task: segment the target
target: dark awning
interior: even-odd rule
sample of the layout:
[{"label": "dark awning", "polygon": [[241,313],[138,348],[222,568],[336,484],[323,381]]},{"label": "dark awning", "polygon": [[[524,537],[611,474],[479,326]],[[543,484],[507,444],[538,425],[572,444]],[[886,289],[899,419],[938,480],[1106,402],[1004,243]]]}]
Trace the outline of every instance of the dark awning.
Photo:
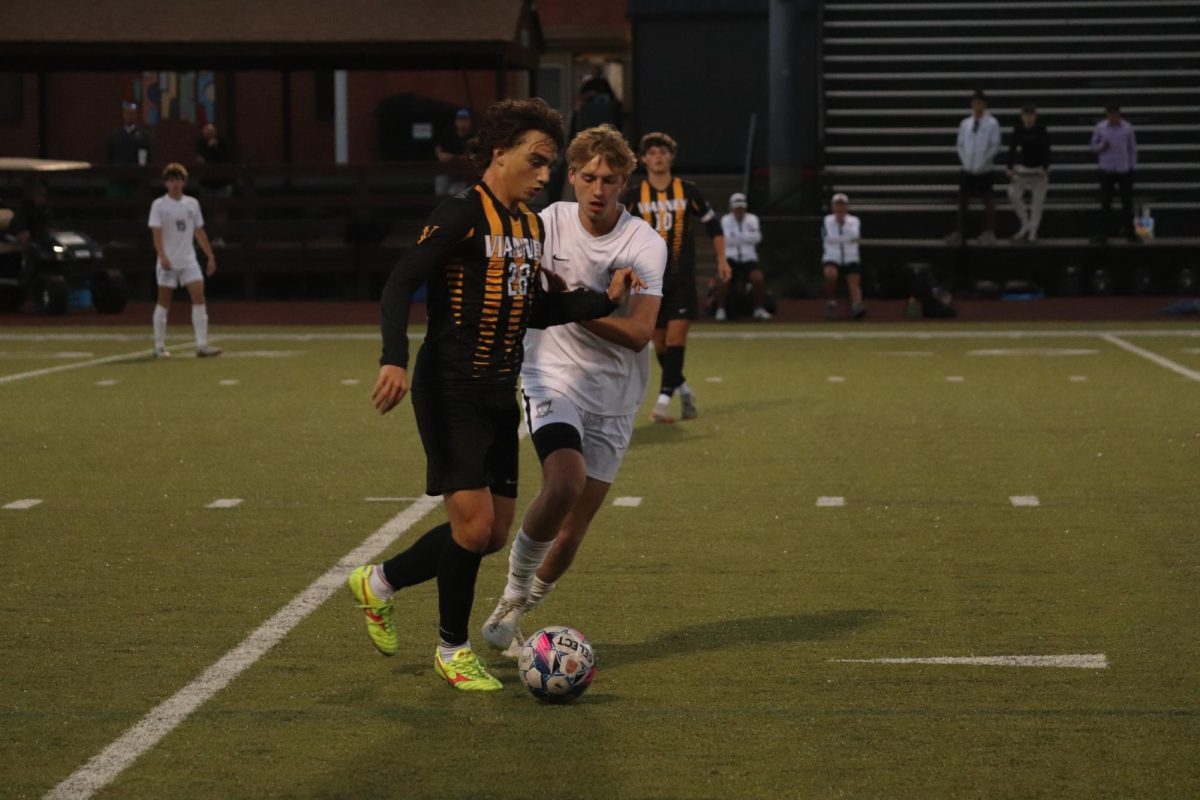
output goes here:
[{"label": "dark awning", "polygon": [[492,69],[501,64],[514,70],[535,68],[543,42],[532,0],[345,0],[333,3],[322,0],[202,0],[156,6],[137,0],[39,0],[5,16],[0,28],[0,69],[16,71],[162,69]]}]

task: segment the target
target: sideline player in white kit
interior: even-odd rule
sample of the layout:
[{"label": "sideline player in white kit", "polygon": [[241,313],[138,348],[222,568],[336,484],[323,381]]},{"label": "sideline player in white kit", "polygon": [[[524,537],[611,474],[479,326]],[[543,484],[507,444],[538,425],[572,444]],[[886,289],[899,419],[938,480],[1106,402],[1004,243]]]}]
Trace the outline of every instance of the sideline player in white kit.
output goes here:
[{"label": "sideline player in white kit", "polygon": [[667,258],[667,245],[654,229],[617,202],[637,160],[620,132],[607,124],[579,132],[567,150],[568,176],[579,202],[556,202],[540,213],[546,235],[543,265],[564,281],[568,289],[608,287],[613,269],[631,266],[646,287],[607,318],[527,332],[521,378],[527,426],[543,467],[543,486],[531,502],[510,552],[508,581],[500,601],[483,627],[483,637],[500,650],[521,644],[518,628],[522,615],[540,603],[571,564],[592,519],[599,510],[616,475],[631,438],[636,411],[645,397],[650,373],[650,356],[646,346],[652,338],[660,305]]},{"label": "sideline player in white kit", "polygon": [[192,301],[192,320],[198,357],[218,356],[223,351],[208,346],[208,322],[204,291],[204,277],[195,254],[193,237],[207,256],[207,276],[213,275],[216,269],[216,260],[204,229],[204,221],[199,203],[195,198],[182,194],[188,175],[186,168],[179,163],[170,163],[164,169],[162,175],[167,194],[156,199],[151,205],[148,224],[151,230],[157,257],[156,269],[158,296],[153,314],[154,354],[156,358],[170,357],[165,342],[168,313],[174,291],[181,286],[186,288]]}]

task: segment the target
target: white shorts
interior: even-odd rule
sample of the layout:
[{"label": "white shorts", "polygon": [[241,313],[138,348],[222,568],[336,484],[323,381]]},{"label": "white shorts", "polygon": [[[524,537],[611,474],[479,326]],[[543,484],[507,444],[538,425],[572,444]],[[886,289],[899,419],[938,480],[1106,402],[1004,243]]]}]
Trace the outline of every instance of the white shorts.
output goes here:
[{"label": "white shorts", "polygon": [[575,428],[580,434],[587,477],[611,484],[616,476],[632,437],[635,415],[617,416],[603,416],[580,410],[566,395],[550,390],[540,390],[534,395],[523,393],[527,423],[531,436],[543,427],[556,423],[565,423]]},{"label": "white shorts", "polygon": [[184,287],[192,283],[203,281],[203,274],[198,264],[194,263],[183,267],[174,266],[169,270],[164,270],[160,265],[156,265],[157,284],[162,287],[175,288]]}]

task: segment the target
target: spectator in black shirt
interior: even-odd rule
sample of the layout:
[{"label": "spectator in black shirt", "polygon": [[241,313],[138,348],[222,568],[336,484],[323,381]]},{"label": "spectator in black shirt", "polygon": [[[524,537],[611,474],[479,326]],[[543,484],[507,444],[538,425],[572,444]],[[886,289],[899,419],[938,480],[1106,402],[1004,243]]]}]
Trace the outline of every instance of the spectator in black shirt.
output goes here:
[{"label": "spectator in black shirt", "polygon": [[[107,155],[108,163],[114,165],[145,165],[150,162],[151,148],[151,139],[149,133],[142,127],[138,125],[138,105],[132,102],[123,102],[122,107],[122,125],[113,129],[109,135],[107,143]],[[116,197],[130,197],[134,192],[137,182],[126,179],[111,180],[108,190],[108,195]]]},{"label": "spectator in black shirt", "polygon": [[112,130],[108,138],[107,151],[108,163],[116,165],[146,165],[150,161],[151,140],[147,131],[137,124],[138,108],[137,103],[127,102],[122,104],[122,125]]},{"label": "spectator in black shirt", "polygon": [[[435,145],[435,154],[439,162],[464,165],[468,162],[467,145],[473,134],[472,117],[469,109],[461,108],[456,113],[453,127],[442,136]],[[435,191],[440,196],[455,195],[466,189],[469,183],[462,175],[437,175],[435,181]]]},{"label": "spectator in black shirt", "polygon": [[[1050,160],[1050,145],[1048,133],[1044,124],[1037,119],[1037,107],[1030,102],[1023,107],[1020,121],[1014,128],[1010,144],[1007,173],[1010,180],[1008,194],[1021,224],[1019,231],[1012,237],[1013,241],[1036,241],[1041,220],[1043,207],[1048,187],[1048,172]],[[1027,206],[1024,198],[1027,191],[1031,201]]]},{"label": "spectator in black shirt", "polygon": [[[233,145],[227,138],[220,135],[215,125],[207,122],[203,127],[196,144],[196,163],[202,166],[211,165],[219,168],[236,163],[236,155]],[[208,197],[218,231],[211,240],[212,246],[223,247],[225,243],[219,231],[225,227],[228,220],[228,207],[224,199],[233,196],[233,186],[230,177],[226,174],[200,178],[200,185]],[[205,171],[201,170],[202,177]]]}]

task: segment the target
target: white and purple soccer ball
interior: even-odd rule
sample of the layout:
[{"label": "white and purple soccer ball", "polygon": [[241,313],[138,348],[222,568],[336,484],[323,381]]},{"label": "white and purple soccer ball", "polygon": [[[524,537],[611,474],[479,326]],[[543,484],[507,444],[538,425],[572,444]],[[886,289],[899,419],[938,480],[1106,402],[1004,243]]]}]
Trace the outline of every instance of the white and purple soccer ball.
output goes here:
[{"label": "white and purple soccer ball", "polygon": [[518,673],[533,696],[552,702],[566,702],[582,694],[593,681],[596,671],[596,658],[592,646],[578,630],[563,626],[551,626],[538,631],[525,642],[518,660]]}]

